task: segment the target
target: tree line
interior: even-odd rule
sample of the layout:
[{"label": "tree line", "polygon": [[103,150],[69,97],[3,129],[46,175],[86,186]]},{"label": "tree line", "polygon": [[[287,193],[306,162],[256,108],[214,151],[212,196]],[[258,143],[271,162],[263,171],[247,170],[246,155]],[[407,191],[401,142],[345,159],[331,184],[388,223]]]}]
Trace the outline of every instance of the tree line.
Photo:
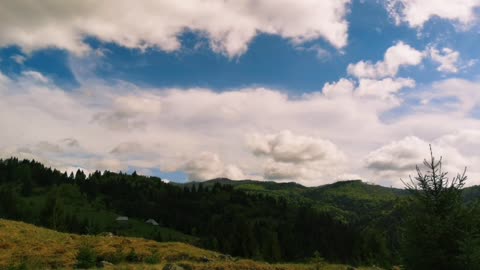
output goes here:
[{"label": "tree line", "polygon": [[[61,231],[85,234],[95,234],[107,231],[120,232],[116,221],[100,222],[98,213],[109,212],[141,220],[152,218],[159,221],[161,225],[194,237],[196,245],[236,256],[276,262],[281,261],[303,261],[320,256],[328,261],[360,265],[364,264],[388,267],[404,264],[408,269],[476,269],[480,264],[479,211],[475,204],[464,204],[461,198],[461,191],[466,179],[460,176],[449,182],[441,169],[441,160],[435,163],[432,156],[432,163],[425,163],[430,170],[425,175],[418,169],[418,176],[407,187],[412,195],[386,202],[382,201],[370,208],[361,207],[355,218],[346,218],[337,211],[320,206],[311,201],[293,201],[280,196],[275,197],[238,190],[231,185],[214,184],[208,187],[201,184],[182,186],[162,182],[160,178],[130,174],[97,171],[88,175],[80,170],[70,174],[49,168],[33,160],[19,160],[15,158],[0,160],[0,217],[24,221]],[[147,235],[133,231],[133,235],[164,241],[172,240],[160,234]],[[78,207],[93,209],[90,214],[78,216]]]}]

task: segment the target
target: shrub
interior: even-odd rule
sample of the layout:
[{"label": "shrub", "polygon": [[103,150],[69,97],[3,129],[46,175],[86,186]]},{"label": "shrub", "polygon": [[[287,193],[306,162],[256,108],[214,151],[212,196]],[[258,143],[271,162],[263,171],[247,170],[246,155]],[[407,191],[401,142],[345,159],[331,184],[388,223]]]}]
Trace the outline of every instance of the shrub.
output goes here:
[{"label": "shrub", "polygon": [[81,268],[91,268],[96,266],[97,256],[96,252],[95,251],[92,246],[88,245],[82,245],[79,249],[76,259],[77,259],[76,267]]},{"label": "shrub", "polygon": [[315,267],[314,269],[317,270],[321,269],[326,263],[325,259],[322,257],[318,251],[315,251],[313,257],[311,259],[311,263],[313,263]]},{"label": "shrub", "polygon": [[160,256],[157,250],[153,250],[155,251],[152,251],[151,255],[145,258],[145,263],[150,264],[157,264],[161,262]]},{"label": "shrub", "polygon": [[140,261],[139,257],[133,248],[131,248],[129,253],[127,254],[126,259],[129,262],[138,262]]}]

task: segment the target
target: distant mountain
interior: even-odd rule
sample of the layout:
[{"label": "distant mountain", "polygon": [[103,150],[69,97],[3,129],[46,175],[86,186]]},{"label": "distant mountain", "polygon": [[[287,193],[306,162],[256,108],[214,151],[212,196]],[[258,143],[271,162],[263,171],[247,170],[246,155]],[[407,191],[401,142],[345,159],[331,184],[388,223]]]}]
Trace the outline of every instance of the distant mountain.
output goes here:
[{"label": "distant mountain", "polygon": [[296,189],[306,189],[308,188],[298,183],[292,182],[284,182],[264,181],[252,180],[248,179],[242,180],[233,180],[226,178],[216,178],[210,180],[199,182],[190,182],[179,184],[177,185],[189,186],[201,184],[205,187],[210,187],[218,183],[218,184],[227,185],[238,186],[253,185],[261,187],[268,190],[273,190]]},{"label": "distant mountain", "polygon": [[473,186],[464,188],[463,193],[463,194],[465,201],[469,203],[477,201],[480,199],[480,186],[476,185],[477,186]]},{"label": "distant mountain", "polygon": [[341,181],[330,184],[323,185],[315,187],[307,187],[294,182],[282,182],[249,180],[231,180],[227,178],[218,178],[202,182],[189,182],[181,185],[189,187],[202,185],[204,187],[211,187],[216,184],[231,185],[236,189],[252,193],[262,194],[277,197],[285,197],[293,200],[318,202],[324,204],[332,204],[341,208],[351,208],[347,202],[356,203],[364,201],[390,201],[402,196],[409,195],[405,189],[392,188],[364,182],[360,180],[353,180]]}]

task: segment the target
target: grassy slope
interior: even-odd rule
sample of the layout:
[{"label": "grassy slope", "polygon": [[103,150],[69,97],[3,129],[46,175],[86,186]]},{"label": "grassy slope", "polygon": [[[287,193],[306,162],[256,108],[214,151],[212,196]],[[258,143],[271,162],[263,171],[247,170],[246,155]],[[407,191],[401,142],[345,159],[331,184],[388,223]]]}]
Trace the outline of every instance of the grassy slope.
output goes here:
[{"label": "grassy slope", "polygon": [[[168,262],[183,266],[187,269],[240,269],[279,270],[304,270],[315,269],[314,265],[298,264],[270,264],[245,260],[236,260],[218,253],[201,249],[187,244],[179,243],[163,243],[137,238],[98,236],[83,236],[58,232],[38,227],[24,223],[0,219],[0,269],[22,264],[23,263],[35,269],[54,267],[59,268],[73,268],[76,262],[76,255],[79,247],[86,244],[91,245],[99,256],[103,258],[108,258],[115,254],[121,254],[125,257],[133,250],[137,255],[140,261],[144,261],[155,253],[159,262],[155,264],[146,264],[142,263],[130,264],[123,262],[116,266],[112,266],[108,268],[121,269],[162,269]],[[326,265],[320,269],[330,270],[348,269],[345,265]],[[359,268],[366,270],[375,268]]]}]

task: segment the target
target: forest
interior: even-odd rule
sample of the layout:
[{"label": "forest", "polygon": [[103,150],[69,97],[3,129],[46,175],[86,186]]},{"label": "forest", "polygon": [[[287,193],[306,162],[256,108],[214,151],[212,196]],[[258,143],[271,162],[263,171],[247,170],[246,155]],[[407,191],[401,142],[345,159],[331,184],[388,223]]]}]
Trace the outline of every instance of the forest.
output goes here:
[{"label": "forest", "polygon": [[[459,175],[449,182],[432,157],[431,167],[433,175],[422,174],[419,168],[417,177],[403,189],[388,188],[366,183],[359,180],[345,181],[318,187],[305,187],[298,184],[255,181],[233,181],[226,179],[217,179],[201,183],[176,184],[163,182],[160,178],[132,174],[97,171],[88,175],[81,171],[69,174],[47,167],[37,161],[12,158],[0,160],[0,217],[29,223],[64,232],[95,235],[105,233],[146,238],[158,241],[178,241],[236,256],[271,262],[302,262],[318,256],[328,261],[356,265],[376,265],[387,268],[397,265],[405,265],[410,269],[477,269],[480,264],[480,213],[478,203],[480,191],[478,187],[464,188],[466,178]],[[150,219],[156,220],[158,227],[144,222]],[[127,222],[115,220],[119,216],[129,217]]]}]

